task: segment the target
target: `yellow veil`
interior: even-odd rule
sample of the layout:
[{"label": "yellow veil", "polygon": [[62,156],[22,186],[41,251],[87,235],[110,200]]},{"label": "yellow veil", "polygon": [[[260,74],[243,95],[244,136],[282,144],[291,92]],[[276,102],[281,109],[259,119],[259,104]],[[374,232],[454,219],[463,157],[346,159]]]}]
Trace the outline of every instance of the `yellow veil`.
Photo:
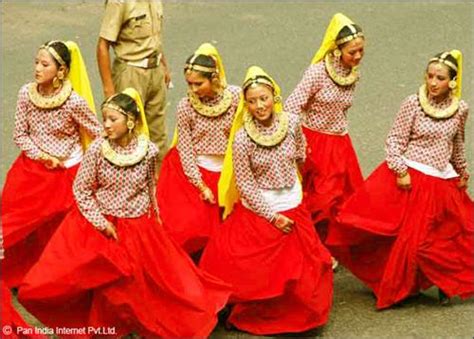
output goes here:
[{"label": "yellow veil", "polygon": [[461,99],[462,85],[462,55],[461,51],[457,50],[452,50],[449,52],[456,60],[458,65],[457,68],[456,84],[457,84],[456,88],[453,91],[453,95],[457,97],[459,99]]},{"label": "yellow veil", "polygon": [[[227,87],[227,82],[224,68],[222,60],[220,55],[216,48],[212,44],[208,43],[202,43],[199,47],[194,53],[194,55],[204,55],[212,57],[216,62],[216,66],[218,74],[219,79],[221,84],[224,88]],[[178,138],[177,128],[175,128],[174,134],[170,148],[176,146]]]},{"label": "yellow veil", "polygon": [[126,94],[133,98],[136,103],[139,110],[140,116],[140,122],[136,127],[139,134],[143,134],[145,136],[149,139],[149,130],[144,110],[144,108],[140,95],[136,89],[130,87],[128,88],[127,88],[120,93],[122,93]]},{"label": "yellow veil", "polygon": [[[235,203],[239,198],[235,177],[233,170],[232,151],[232,145],[238,130],[243,126],[245,107],[245,102],[243,93],[241,93],[239,103],[231,129],[226,152],[218,185],[218,195],[219,205],[224,208],[223,218],[226,218],[232,210]],[[274,88],[274,93],[275,97],[281,95],[281,91],[278,85],[264,70],[257,66],[252,66],[248,69],[243,83],[256,78],[259,76],[264,76],[271,80]],[[283,111],[282,99],[274,103],[274,112],[279,113]]]},{"label": "yellow veil", "polygon": [[336,41],[337,36],[343,27],[355,23],[342,13],[336,13],[332,18],[326,31],[322,42],[319,49],[314,56],[312,60],[312,64],[318,63],[320,61],[325,57],[327,53],[337,48]]},{"label": "yellow veil", "polygon": [[[85,99],[93,113],[96,113],[95,105],[87,70],[78,45],[72,41],[67,41],[63,43],[67,46],[71,56],[71,60],[68,77],[75,92]],[[80,128],[80,138],[83,149],[86,150],[91,142],[91,138],[83,128]]]}]

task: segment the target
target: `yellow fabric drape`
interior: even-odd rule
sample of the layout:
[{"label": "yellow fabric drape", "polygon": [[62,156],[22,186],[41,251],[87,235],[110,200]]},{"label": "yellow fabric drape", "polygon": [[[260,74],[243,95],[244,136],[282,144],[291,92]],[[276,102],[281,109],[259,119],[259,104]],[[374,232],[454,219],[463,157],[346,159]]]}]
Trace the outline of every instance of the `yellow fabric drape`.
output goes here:
[{"label": "yellow fabric drape", "polygon": [[459,99],[461,99],[462,89],[462,55],[461,51],[457,50],[451,50],[449,53],[456,59],[458,66],[456,82],[457,84],[456,88],[453,91],[453,95],[457,97]]},{"label": "yellow fabric drape", "polygon": [[[238,130],[243,126],[245,109],[245,102],[243,93],[241,93],[239,103],[231,129],[222,170],[218,184],[218,195],[219,205],[224,208],[223,218],[226,218],[232,210],[235,203],[239,198],[239,194],[237,188],[233,169],[232,152],[232,145]],[[264,76],[271,80],[274,87],[274,96],[281,96],[281,91],[278,85],[264,70],[257,66],[251,66],[248,70],[243,83],[245,83],[250,79],[256,78],[258,76]],[[283,111],[282,99],[274,103],[274,112],[279,113]]]},{"label": "yellow fabric drape", "polygon": [[319,49],[314,56],[312,60],[312,64],[315,64],[322,60],[326,55],[327,53],[336,49],[336,40],[337,36],[343,27],[350,24],[354,24],[354,22],[342,13],[336,13],[332,18],[325,33],[325,35]]},{"label": "yellow fabric drape", "polygon": [[[96,113],[96,110],[93,96],[87,71],[82,55],[78,46],[74,41],[66,41],[65,43],[70,53],[71,57],[70,70],[69,68],[68,78],[75,92],[85,99],[89,106],[92,112]],[[80,131],[80,138],[83,149],[86,150],[92,140],[86,131],[81,126]]]},{"label": "yellow fabric drape", "polygon": [[[212,57],[215,60],[219,78],[221,84],[223,88],[227,87],[227,83],[224,66],[223,65],[222,59],[219,53],[216,48],[212,44],[208,43],[202,43],[194,53],[194,55],[204,55]],[[177,144],[178,138],[178,134],[176,126],[174,132],[174,133],[170,148],[175,147]]]},{"label": "yellow fabric drape", "polygon": [[149,131],[146,118],[145,115],[144,108],[140,95],[136,89],[130,87],[120,92],[128,95],[134,99],[138,107],[140,114],[140,122],[136,127],[139,134],[143,134],[144,135],[149,139]]}]

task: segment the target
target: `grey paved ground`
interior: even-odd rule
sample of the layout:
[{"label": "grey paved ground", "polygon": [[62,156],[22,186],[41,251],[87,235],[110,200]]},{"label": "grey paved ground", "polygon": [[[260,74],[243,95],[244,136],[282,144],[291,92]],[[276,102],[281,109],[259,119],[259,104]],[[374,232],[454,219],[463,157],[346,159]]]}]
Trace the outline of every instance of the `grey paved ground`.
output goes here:
[{"label": "grey paved ground", "polygon": [[[183,62],[201,42],[211,41],[218,47],[224,60],[229,82],[240,84],[249,65],[258,64],[269,72],[282,86],[284,97],[288,95],[300,78],[320,43],[325,29],[332,15],[339,11],[348,15],[363,27],[367,37],[366,55],[362,67],[363,77],[358,87],[353,107],[350,111],[351,134],[365,175],[369,174],[384,157],[383,142],[403,98],[415,92],[420,84],[427,59],[438,52],[454,48],[462,50],[464,54],[464,81],[463,97],[469,104],[474,105],[473,80],[474,4],[470,1],[432,2],[368,2],[317,1],[295,2],[280,1],[254,2],[222,1],[218,2],[170,1],[165,3],[165,45],[167,57],[171,65],[175,87],[169,94],[168,126],[171,134],[174,124],[174,109],[178,100],[186,93],[182,70]],[[2,185],[7,171],[18,152],[11,140],[17,92],[21,85],[32,79],[34,55],[39,44],[51,39],[75,40],[81,47],[89,72],[97,104],[103,100],[95,58],[95,46],[103,9],[103,1],[9,1],[1,1],[2,59],[1,63],[2,95],[0,185]],[[374,311],[374,300],[368,291],[345,270],[336,273],[334,304],[329,325],[307,335],[340,338],[398,338],[455,337],[472,338],[474,334],[474,301],[461,302],[456,300],[451,307],[438,307],[434,289],[401,307],[381,312]],[[472,116],[467,127],[467,149],[471,173],[473,166]],[[220,325],[214,333],[215,338],[235,336],[250,337],[238,332],[226,332]]]}]

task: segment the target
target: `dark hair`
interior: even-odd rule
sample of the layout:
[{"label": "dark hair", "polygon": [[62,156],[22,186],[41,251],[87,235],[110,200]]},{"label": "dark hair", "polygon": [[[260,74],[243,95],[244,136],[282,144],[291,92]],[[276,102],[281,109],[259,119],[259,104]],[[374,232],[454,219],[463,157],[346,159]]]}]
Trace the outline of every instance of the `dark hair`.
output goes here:
[{"label": "dark hair", "polygon": [[[457,75],[457,70],[454,69],[450,66],[441,60],[445,60],[455,65],[456,68],[458,68],[458,63],[456,59],[450,54],[445,55],[445,53],[439,53],[433,57],[428,64],[428,66],[433,63],[438,62],[438,63],[442,63],[447,66],[449,72],[449,76],[451,80],[455,78]],[[439,59],[437,60],[432,60],[434,59]]]},{"label": "dark hair", "polygon": [[[56,52],[62,59],[65,63],[67,68],[69,69],[70,68],[71,60],[71,55],[69,50],[65,43],[61,41],[48,41],[43,45],[53,48]],[[58,68],[62,65],[57,61],[53,54],[52,56]]]},{"label": "dark hair", "polygon": [[[350,36],[356,33],[362,33],[362,31],[361,27],[356,24],[351,24],[350,26],[352,26],[355,30],[355,32],[354,32],[349,25],[344,26],[339,32],[336,38],[336,41],[340,40]],[[347,41],[347,42],[340,44],[339,47],[342,47],[350,41]]]},{"label": "dark hair", "polygon": [[104,101],[101,107],[104,108],[105,104],[112,103],[116,105],[122,109],[128,114],[132,115],[135,119],[139,119],[140,117],[140,113],[137,105],[134,99],[128,95],[124,93],[119,93],[117,94],[112,96]]},{"label": "dark hair", "polygon": [[186,65],[184,69],[185,72],[189,70],[200,73],[203,76],[209,79],[211,79],[216,73],[216,71],[211,72],[207,72],[202,70],[191,69],[190,65],[204,66],[202,67],[212,68],[216,70],[216,62],[211,56],[199,54],[200,55],[196,55],[192,54],[186,61]]}]

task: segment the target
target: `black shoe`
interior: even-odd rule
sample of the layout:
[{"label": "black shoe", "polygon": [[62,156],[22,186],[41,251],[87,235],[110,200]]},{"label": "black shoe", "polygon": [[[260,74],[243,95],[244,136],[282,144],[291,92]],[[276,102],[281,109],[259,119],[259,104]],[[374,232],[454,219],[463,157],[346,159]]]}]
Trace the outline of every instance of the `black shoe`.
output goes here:
[{"label": "black shoe", "polygon": [[449,305],[450,303],[450,299],[440,288],[438,291],[439,301],[440,305],[445,306]]}]

